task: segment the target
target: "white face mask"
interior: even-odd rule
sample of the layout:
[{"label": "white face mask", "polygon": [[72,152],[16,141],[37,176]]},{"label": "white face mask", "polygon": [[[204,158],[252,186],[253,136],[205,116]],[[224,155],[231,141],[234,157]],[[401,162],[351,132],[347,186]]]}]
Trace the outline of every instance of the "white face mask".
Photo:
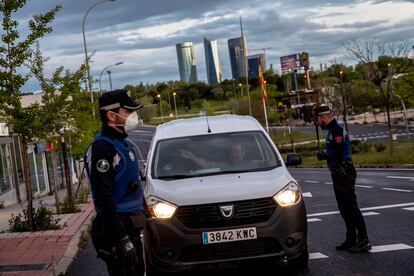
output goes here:
[{"label": "white face mask", "polygon": [[[137,112],[134,111],[127,116],[129,117],[125,117],[117,113],[113,112],[113,113],[122,118],[126,119],[125,124],[126,125],[118,125],[124,127],[125,132],[127,132],[136,128],[138,125],[139,124]],[[115,126],[119,126],[117,125],[113,124]]]},{"label": "white face mask", "polygon": [[131,131],[129,130],[135,129],[138,125],[139,124],[137,112],[134,111],[127,117],[124,128],[126,132]]}]

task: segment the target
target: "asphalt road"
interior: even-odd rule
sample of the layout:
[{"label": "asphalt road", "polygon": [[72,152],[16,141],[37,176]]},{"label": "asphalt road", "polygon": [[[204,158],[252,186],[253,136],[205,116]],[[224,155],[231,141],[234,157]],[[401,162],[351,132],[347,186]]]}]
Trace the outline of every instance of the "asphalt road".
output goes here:
[{"label": "asphalt road", "polygon": [[[311,255],[309,272],[304,272],[300,275],[414,275],[414,170],[370,169],[358,170],[357,191],[359,205],[364,214],[369,236],[374,248],[370,253],[354,254],[335,250],[335,244],[342,241],[345,237],[345,226],[337,210],[330,175],[326,169],[290,169],[291,173],[300,183],[307,209],[309,231],[308,236],[309,250]],[[74,262],[67,275],[79,276],[88,275],[107,275],[105,265],[97,259],[92,244],[88,241],[86,248],[80,252],[78,257]],[[233,275],[240,274],[247,275],[294,275],[298,273],[287,270],[286,264],[282,262],[274,265],[271,273],[266,273],[267,267],[245,267],[222,271],[208,272],[204,275]],[[136,143],[145,157],[146,157],[154,128],[140,128],[130,134],[130,138]]]},{"label": "asphalt road", "polygon": [[[363,125],[355,124],[349,124],[349,133],[352,137],[360,139],[365,139],[369,142],[383,142],[388,140],[388,128],[386,124],[361,124]],[[408,140],[408,137],[412,140],[414,139],[414,126],[409,124],[410,137],[407,133],[406,126],[399,124],[397,125],[392,125],[391,127],[393,131],[396,135],[398,140],[402,140],[403,141]],[[305,126],[303,127],[293,127],[293,130],[299,132],[315,133],[315,126]],[[287,127],[273,127],[272,129],[278,130],[287,131]],[[320,138],[323,138],[325,136],[320,134]]]}]

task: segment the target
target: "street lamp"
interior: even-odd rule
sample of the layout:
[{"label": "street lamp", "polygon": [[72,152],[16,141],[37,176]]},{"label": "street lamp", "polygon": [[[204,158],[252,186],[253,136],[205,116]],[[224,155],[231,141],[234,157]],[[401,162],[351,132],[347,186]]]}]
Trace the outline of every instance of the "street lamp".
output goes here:
[{"label": "street lamp", "polygon": [[[99,80],[100,93],[102,96],[101,80],[102,75],[106,69],[107,69],[113,66],[117,66],[123,64],[123,62],[118,62],[114,64],[112,64],[106,67],[101,71],[100,75]],[[112,91],[112,88],[111,89]]]},{"label": "street lamp", "polygon": [[116,0],[102,0],[98,2],[97,2],[90,7],[85,14],[83,19],[82,26],[83,39],[85,56],[85,60],[87,72],[87,79],[88,87],[91,97],[93,115],[95,118],[95,113],[94,102],[92,84],[90,73],[89,62],[86,39],[85,32],[85,25],[87,16],[92,9],[98,5],[105,2],[112,2]]},{"label": "street lamp", "polygon": [[110,90],[112,91],[113,88],[112,87],[111,71],[109,70],[107,70],[107,73],[109,78]]},{"label": "street lamp", "polygon": [[161,118],[162,122],[164,122],[163,118],[163,114],[162,103],[161,94],[158,94],[157,96],[159,99],[160,106]]},{"label": "street lamp", "polygon": [[175,109],[175,113],[177,120],[178,118],[177,108],[176,101],[176,94],[178,93],[174,92],[173,93],[174,105]]},{"label": "street lamp", "polygon": [[240,82],[239,85],[241,93],[242,99],[244,97],[243,92],[242,86],[243,86]]}]

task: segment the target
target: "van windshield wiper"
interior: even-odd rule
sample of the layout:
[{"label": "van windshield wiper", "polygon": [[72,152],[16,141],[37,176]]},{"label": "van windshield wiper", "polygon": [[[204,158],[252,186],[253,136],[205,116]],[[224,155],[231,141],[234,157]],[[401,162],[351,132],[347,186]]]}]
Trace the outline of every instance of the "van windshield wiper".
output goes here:
[{"label": "van windshield wiper", "polygon": [[195,176],[193,175],[167,175],[163,176],[160,176],[156,178],[159,179],[170,180],[173,179],[178,179],[191,178]]}]

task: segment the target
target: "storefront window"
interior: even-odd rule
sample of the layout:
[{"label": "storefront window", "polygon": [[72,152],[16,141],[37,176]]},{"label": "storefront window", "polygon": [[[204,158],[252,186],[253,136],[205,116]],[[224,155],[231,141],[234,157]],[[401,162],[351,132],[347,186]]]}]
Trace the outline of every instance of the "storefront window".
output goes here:
[{"label": "storefront window", "polygon": [[3,145],[0,145],[0,193],[3,193],[11,189],[10,177],[9,172],[10,174],[10,165],[8,161],[8,157],[10,156],[9,150],[9,146],[5,144],[1,144]]}]

